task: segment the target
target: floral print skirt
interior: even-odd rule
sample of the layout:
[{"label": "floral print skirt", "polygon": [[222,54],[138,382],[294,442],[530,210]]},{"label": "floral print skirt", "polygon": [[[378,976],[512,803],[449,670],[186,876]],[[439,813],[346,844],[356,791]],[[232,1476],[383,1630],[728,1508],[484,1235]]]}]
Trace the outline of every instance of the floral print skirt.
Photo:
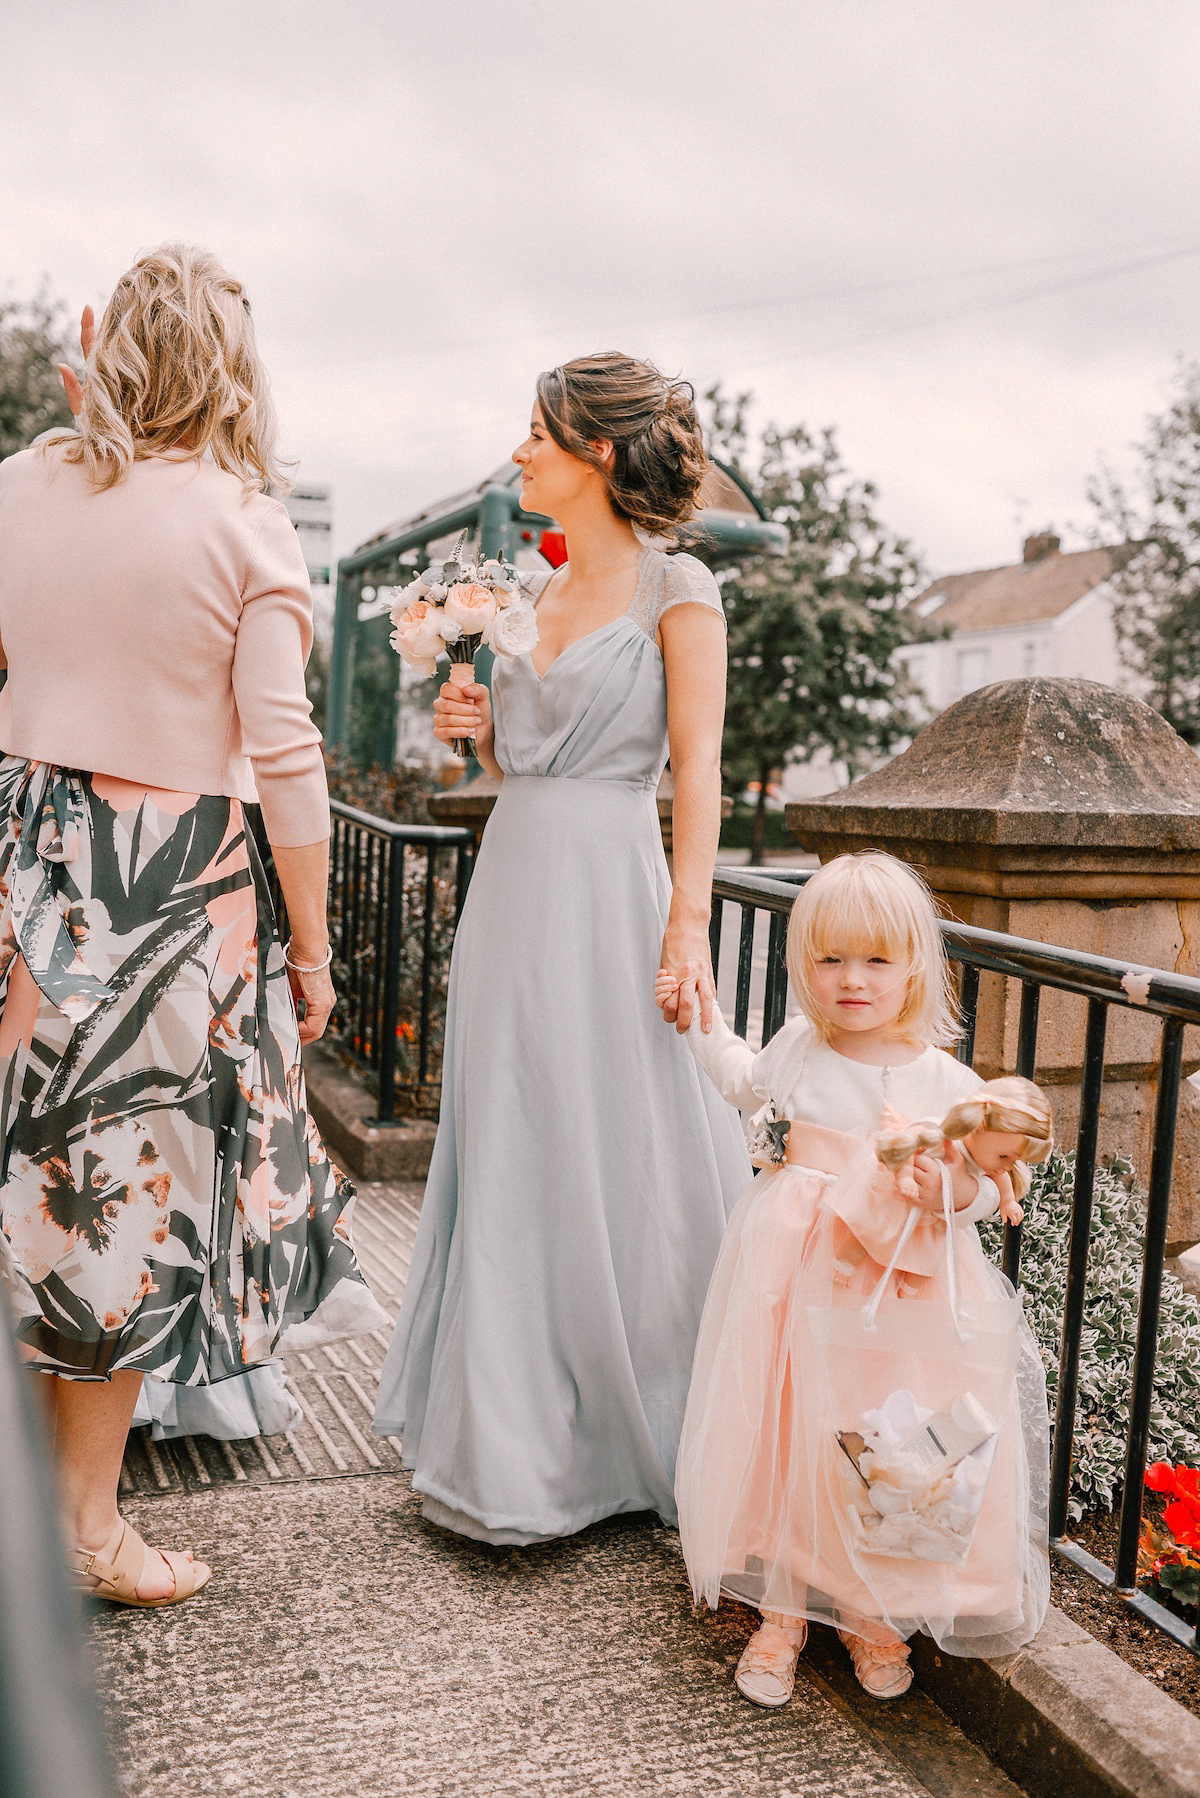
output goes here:
[{"label": "floral print skirt", "polygon": [[262,865],[237,799],[171,792],[10,756],[0,760],[0,1262],[25,1348],[36,1365],[69,1377],[97,1379],[128,1368],[194,1386],[241,1374],[286,1345],[306,1347],[376,1329],[386,1320],[358,1272],[349,1231],[354,1189],[331,1166],[306,1107],[297,1021]]}]

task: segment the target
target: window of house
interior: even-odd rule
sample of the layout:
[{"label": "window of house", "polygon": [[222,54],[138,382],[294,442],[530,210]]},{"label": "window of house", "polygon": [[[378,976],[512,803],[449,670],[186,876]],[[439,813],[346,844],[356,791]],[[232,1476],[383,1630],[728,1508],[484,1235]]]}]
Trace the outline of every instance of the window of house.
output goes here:
[{"label": "window of house", "polygon": [[955,683],[957,692],[963,695],[985,684],[989,677],[990,650],[986,647],[958,649],[955,656]]}]

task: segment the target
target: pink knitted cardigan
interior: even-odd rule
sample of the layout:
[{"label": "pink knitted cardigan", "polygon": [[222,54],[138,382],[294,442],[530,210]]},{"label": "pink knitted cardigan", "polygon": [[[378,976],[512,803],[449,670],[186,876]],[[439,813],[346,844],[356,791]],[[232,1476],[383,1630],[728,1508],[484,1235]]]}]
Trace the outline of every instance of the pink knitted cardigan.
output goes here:
[{"label": "pink knitted cardigan", "polygon": [[259,493],[246,494],[239,480],[207,460],[154,458],[136,462],[118,485],[101,492],[53,444],[29,449],[0,463],[0,660],[9,670],[0,698],[0,751],[187,793],[259,798],[270,840],[281,847],[313,843],[329,835],[329,812],[321,744],[305,691],[304,669],[312,641],[312,595],[298,538],[282,504]]}]

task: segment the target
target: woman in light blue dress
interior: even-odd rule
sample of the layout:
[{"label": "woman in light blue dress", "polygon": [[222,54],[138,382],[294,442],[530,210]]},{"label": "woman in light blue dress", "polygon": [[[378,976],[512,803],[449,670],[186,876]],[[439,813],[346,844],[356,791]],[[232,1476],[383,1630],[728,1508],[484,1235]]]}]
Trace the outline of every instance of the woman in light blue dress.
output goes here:
[{"label": "woman in light blue dress", "polygon": [[[623,356],[575,361],[540,378],[529,438],[518,451],[524,503],[561,521],[570,551],[567,567],[534,580],[540,639],[530,654],[496,660],[493,727],[486,689],[444,687],[435,708],[439,738],[475,736],[481,762],[504,782],[486,831],[455,944],[448,1004],[441,1117],[406,1296],[382,1374],[375,1429],[400,1436],[427,1519],[477,1540],[518,1545],[570,1534],[610,1514],[652,1510],[673,1524],[675,1463],[699,1318],[729,1209],[750,1173],[740,1129],[655,1003],[656,970],[667,967],[678,992],[666,1015],[685,1030],[696,1005],[707,1015],[713,994],[707,927],[718,832],[726,644],[718,587],[703,564],[644,544],[689,516],[706,466],[690,390]],[[655,801],[669,746],[675,787],[674,886],[668,876]]]}]

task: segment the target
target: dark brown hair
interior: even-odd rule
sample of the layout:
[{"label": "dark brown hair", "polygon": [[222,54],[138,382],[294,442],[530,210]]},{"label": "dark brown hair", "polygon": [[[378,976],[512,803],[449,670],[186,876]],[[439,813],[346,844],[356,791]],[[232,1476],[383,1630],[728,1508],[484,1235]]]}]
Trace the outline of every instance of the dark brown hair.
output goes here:
[{"label": "dark brown hair", "polygon": [[[708,465],[690,383],[667,380],[653,365],[612,351],[575,359],[538,376],[537,395],[550,437],[563,449],[603,473],[614,512],[653,535],[668,532],[691,517]],[[606,465],[593,446],[601,440],[613,443],[612,465]]]}]

